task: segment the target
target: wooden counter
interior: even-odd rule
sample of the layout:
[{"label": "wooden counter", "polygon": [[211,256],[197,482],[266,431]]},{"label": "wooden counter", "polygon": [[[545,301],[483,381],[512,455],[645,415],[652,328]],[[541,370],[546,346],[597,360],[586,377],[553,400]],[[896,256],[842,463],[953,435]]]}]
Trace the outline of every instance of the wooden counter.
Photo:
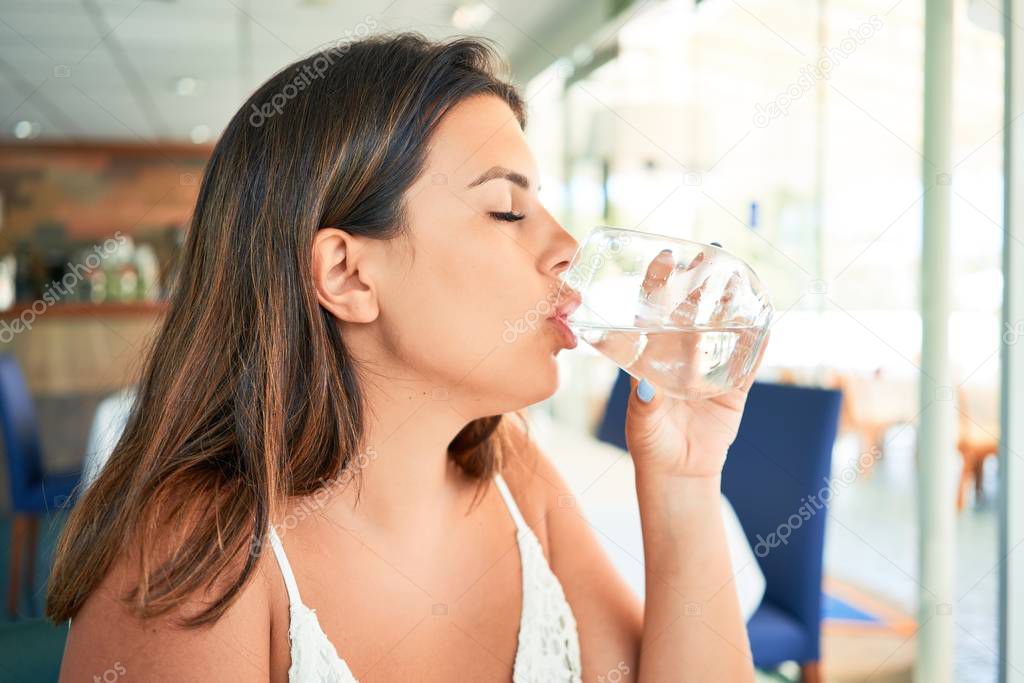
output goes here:
[{"label": "wooden counter", "polygon": [[29,307],[19,305],[0,313],[0,352],[13,353],[19,362],[33,395],[63,395],[92,394],[114,391],[136,381],[146,349],[165,313],[167,304],[163,301],[109,304],[65,303],[44,308],[38,305],[34,311]]}]

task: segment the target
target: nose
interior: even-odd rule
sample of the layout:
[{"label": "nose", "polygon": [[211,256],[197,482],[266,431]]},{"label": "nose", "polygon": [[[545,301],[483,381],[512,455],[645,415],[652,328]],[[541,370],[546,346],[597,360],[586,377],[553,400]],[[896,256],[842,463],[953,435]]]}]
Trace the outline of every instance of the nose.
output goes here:
[{"label": "nose", "polygon": [[576,239],[554,219],[552,219],[554,234],[549,252],[549,263],[546,269],[558,278],[567,271],[579,245]]}]

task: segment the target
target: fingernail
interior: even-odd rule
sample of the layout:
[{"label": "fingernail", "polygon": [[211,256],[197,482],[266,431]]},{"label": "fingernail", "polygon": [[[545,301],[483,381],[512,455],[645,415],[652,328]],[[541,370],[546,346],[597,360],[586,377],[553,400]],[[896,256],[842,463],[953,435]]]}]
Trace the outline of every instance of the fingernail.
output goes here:
[{"label": "fingernail", "polygon": [[649,403],[654,397],[656,388],[645,379],[642,379],[637,388],[637,395],[640,400],[645,403]]}]

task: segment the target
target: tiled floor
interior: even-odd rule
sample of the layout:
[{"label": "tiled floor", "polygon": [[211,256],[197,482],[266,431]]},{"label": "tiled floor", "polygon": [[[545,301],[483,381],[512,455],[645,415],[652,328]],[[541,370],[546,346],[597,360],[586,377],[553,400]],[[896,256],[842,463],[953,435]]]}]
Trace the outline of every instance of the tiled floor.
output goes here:
[{"label": "tiled floor", "polygon": [[[826,534],[826,573],[880,598],[910,616],[914,616],[918,586],[914,459],[912,427],[892,435],[886,454],[869,474],[862,474],[845,486],[836,486]],[[992,468],[986,469],[985,486],[989,496],[976,506],[971,499],[957,519],[956,601],[953,606],[955,649],[955,676],[957,683],[987,683],[996,680],[997,517],[994,504],[997,472]],[[614,523],[616,504],[626,511],[630,508],[621,498],[631,492],[619,484],[632,473],[628,462],[616,457],[609,446],[607,451],[579,445],[574,438],[545,427],[546,416],[538,411],[530,417],[540,443],[554,460],[584,508],[597,513],[592,522],[611,557],[630,584],[642,591],[642,547],[638,538],[632,539]],[[880,662],[889,659],[878,672],[867,677],[869,681],[912,681],[913,639],[894,646],[891,658],[887,653],[877,655]],[[834,455],[833,476],[838,478],[859,453],[856,440],[845,438],[838,443]],[[861,680],[855,676],[840,680]],[[763,680],[787,680],[782,677]]]},{"label": "tiled floor", "polygon": [[[860,476],[834,498],[826,534],[826,570],[831,575],[851,582],[889,600],[909,613],[914,614],[918,588],[916,517],[916,486],[912,427],[890,436],[892,443],[870,474]],[[998,578],[996,488],[996,462],[989,460],[984,477],[986,496],[976,505],[970,497],[964,510],[957,518],[955,600],[952,611],[955,645],[955,680],[964,683],[986,683],[997,679],[997,584]],[[845,438],[838,444],[834,454],[834,474],[857,456],[857,442]]]}]

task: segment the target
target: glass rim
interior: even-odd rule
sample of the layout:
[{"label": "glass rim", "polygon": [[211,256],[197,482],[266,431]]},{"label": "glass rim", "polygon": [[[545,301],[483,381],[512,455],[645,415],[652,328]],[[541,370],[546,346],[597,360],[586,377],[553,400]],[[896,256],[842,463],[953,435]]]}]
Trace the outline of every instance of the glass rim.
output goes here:
[{"label": "glass rim", "polygon": [[607,231],[625,232],[650,238],[667,240],[709,247],[723,252],[726,254],[735,258],[740,258],[724,247],[709,243],[660,233],[649,232],[632,228],[627,228],[604,224],[595,224],[591,229],[586,232],[580,244],[581,249],[583,245],[592,235]]},{"label": "glass rim", "polygon": [[621,232],[640,236],[637,238],[649,241],[670,241],[714,250],[726,259],[733,261],[741,266],[746,278],[751,279],[757,290],[755,298],[761,305],[760,317],[767,312],[768,321],[766,326],[769,326],[776,313],[774,304],[760,277],[751,265],[744,259],[723,247],[708,243],[657,233],[605,224],[597,223],[592,226],[583,237],[571,259],[569,267],[558,276],[559,284],[556,297],[560,298],[566,286],[571,286],[566,279],[575,268],[579,259],[592,239],[604,234]]}]

